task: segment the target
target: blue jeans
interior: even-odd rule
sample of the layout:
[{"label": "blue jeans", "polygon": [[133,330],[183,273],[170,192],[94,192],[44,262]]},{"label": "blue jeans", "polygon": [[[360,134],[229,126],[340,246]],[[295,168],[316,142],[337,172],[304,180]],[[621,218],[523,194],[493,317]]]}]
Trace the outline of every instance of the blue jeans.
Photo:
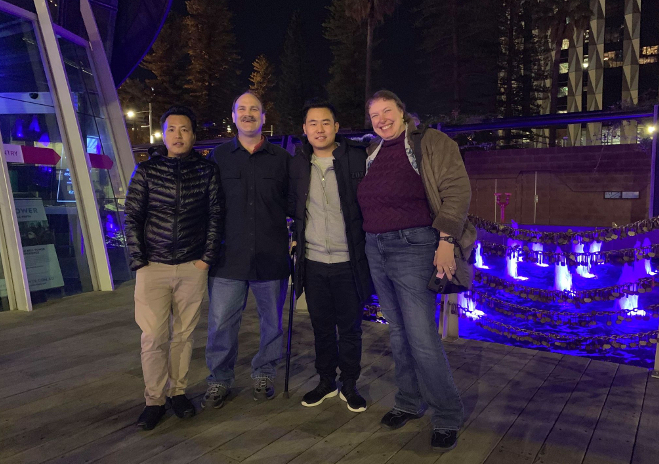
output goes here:
[{"label": "blue jeans", "polygon": [[432,412],[431,421],[434,429],[459,430],[463,423],[463,406],[452,376],[435,320],[436,304],[436,295],[426,287],[434,270],[433,257],[438,244],[438,233],[433,227],[420,227],[379,234],[366,233],[366,252],[373,280],[383,314],[389,324],[391,347],[395,364],[395,374],[398,391],[395,397],[395,409],[412,414],[422,414],[428,405]]},{"label": "blue jeans", "polygon": [[247,281],[210,277],[208,286],[210,299],[208,323],[208,337],[206,351],[206,361],[210,374],[207,379],[210,384],[219,383],[231,388],[235,377],[234,370],[238,352],[238,335],[249,289],[251,289],[256,300],[260,326],[260,341],[259,350],[252,360],[252,379],[267,377],[273,381],[276,373],[276,367],[282,355],[282,311],[286,297],[288,280],[254,281]]}]

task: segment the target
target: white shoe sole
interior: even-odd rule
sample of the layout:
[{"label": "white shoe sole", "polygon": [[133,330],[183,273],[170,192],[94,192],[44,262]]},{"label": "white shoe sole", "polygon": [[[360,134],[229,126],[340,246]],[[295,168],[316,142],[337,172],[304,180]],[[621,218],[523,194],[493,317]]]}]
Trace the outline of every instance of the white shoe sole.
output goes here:
[{"label": "white shoe sole", "polygon": [[340,399],[347,403],[347,407],[348,409],[353,412],[362,412],[366,411],[367,407],[356,408],[352,408],[347,401],[347,400],[341,391],[340,395]]},{"label": "white shoe sole", "polygon": [[308,403],[304,401],[301,402],[302,405],[306,407],[314,407],[319,405],[326,399],[331,398],[337,396],[338,392],[338,389],[327,394],[317,402],[313,403]]}]

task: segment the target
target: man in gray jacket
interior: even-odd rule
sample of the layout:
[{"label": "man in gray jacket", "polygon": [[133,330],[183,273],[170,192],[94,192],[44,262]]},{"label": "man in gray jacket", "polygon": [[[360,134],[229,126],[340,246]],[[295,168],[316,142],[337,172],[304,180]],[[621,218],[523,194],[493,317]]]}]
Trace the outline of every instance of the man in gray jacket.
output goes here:
[{"label": "man in gray jacket", "polygon": [[334,109],[328,102],[309,102],[304,110],[304,131],[306,138],[301,149],[291,162],[289,185],[289,214],[295,221],[294,239],[297,243],[296,294],[300,294],[304,287],[315,337],[316,367],[320,377],[319,385],[304,396],[302,404],[308,407],[318,406],[326,399],[337,395],[336,374],[339,367],[341,385],[340,396],[347,404],[348,410],[359,412],[366,410],[366,402],[355,387],[360,372],[363,301],[371,295],[370,277],[365,252],[365,235],[362,229],[362,215],[356,200],[357,187],[365,172],[365,150],[337,134],[339,125],[336,121]]}]

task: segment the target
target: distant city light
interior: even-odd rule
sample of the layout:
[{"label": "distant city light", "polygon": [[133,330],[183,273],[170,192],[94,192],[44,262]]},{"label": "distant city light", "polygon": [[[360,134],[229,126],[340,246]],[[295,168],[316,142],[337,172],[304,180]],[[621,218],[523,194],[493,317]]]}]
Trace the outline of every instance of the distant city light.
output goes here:
[{"label": "distant city light", "polygon": [[133,110],[129,110],[128,112],[127,110],[126,116],[129,118],[134,118],[135,116],[135,112]]},{"label": "distant city light", "polygon": [[161,132],[156,132],[153,135],[156,139],[160,139],[162,136]]},{"label": "distant city light", "polygon": [[650,126],[647,128],[647,132],[651,134],[654,133],[655,129],[656,129],[655,126]]}]

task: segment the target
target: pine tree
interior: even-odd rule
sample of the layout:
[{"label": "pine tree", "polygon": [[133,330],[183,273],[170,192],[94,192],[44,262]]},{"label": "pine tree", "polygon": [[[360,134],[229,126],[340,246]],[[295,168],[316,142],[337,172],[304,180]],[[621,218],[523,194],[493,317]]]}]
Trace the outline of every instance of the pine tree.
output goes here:
[{"label": "pine tree", "polygon": [[375,28],[379,23],[383,22],[385,17],[393,13],[398,0],[354,0],[346,2],[345,6],[347,15],[366,25],[365,84],[365,97],[364,102],[368,100],[371,96],[371,83],[373,59],[372,57],[374,45],[373,40],[373,36]]},{"label": "pine tree", "polygon": [[[149,102],[152,98],[152,94],[149,87],[138,79],[128,78],[121,86],[118,90],[119,102],[125,114],[128,111],[145,111],[148,107]],[[148,121],[148,116],[142,117],[145,113],[139,113],[139,117],[133,120],[127,121],[128,132],[131,143],[136,144],[140,144],[149,143],[149,133],[148,129],[142,128],[142,121]]]},{"label": "pine tree", "polygon": [[295,11],[292,16],[286,33],[281,60],[280,72],[277,81],[277,102],[276,106],[280,115],[280,128],[282,133],[293,134],[300,133],[302,128],[301,113],[304,103],[311,98],[317,96],[320,91],[320,86],[316,77],[318,73],[313,68],[313,62],[309,59],[305,43],[306,43],[299,11]]},{"label": "pine tree", "polygon": [[418,15],[416,26],[421,30],[422,40],[419,49],[427,85],[426,111],[447,115],[451,113],[453,121],[460,115],[477,115],[484,116],[494,112],[496,107],[498,39],[496,16],[491,14],[499,0],[450,0],[445,3],[432,0],[424,0],[416,11]]},{"label": "pine tree", "polygon": [[184,19],[185,33],[190,59],[190,64],[187,70],[188,80],[186,88],[189,92],[192,107],[196,110],[200,126],[200,137],[214,137],[221,134],[230,120],[231,106],[236,93],[241,61],[237,52],[236,41],[232,25],[232,15],[228,8],[226,0],[188,0],[186,3],[189,15]]},{"label": "pine tree", "polygon": [[333,57],[330,69],[330,80],[327,85],[327,91],[329,98],[334,104],[338,113],[337,117],[343,128],[363,128],[365,118],[364,99],[366,59],[366,32],[361,23],[346,14],[346,4],[352,0],[333,0],[329,8],[330,16],[323,24],[324,31],[323,36],[330,41],[330,46]]},{"label": "pine tree", "polygon": [[263,109],[266,114],[266,127],[276,127],[279,132],[279,117],[274,104],[274,92],[273,90],[275,85],[274,68],[265,55],[261,54],[255,60],[252,64],[254,69],[250,76],[250,89],[261,101],[264,107]]},{"label": "pine tree", "polygon": [[250,90],[261,99],[269,96],[275,84],[274,77],[274,68],[264,55],[260,54],[252,64],[254,69],[250,76]]},{"label": "pine tree", "polygon": [[[140,66],[153,74],[155,78],[146,80],[146,86],[151,89],[151,97],[145,103],[152,102],[154,118],[156,119],[172,105],[189,103],[184,87],[187,79],[187,69],[189,61],[187,51],[183,37],[183,32],[180,26],[181,17],[172,12],[169,16],[151,50],[145,57]],[[139,110],[145,110],[147,105],[142,103]]]}]

